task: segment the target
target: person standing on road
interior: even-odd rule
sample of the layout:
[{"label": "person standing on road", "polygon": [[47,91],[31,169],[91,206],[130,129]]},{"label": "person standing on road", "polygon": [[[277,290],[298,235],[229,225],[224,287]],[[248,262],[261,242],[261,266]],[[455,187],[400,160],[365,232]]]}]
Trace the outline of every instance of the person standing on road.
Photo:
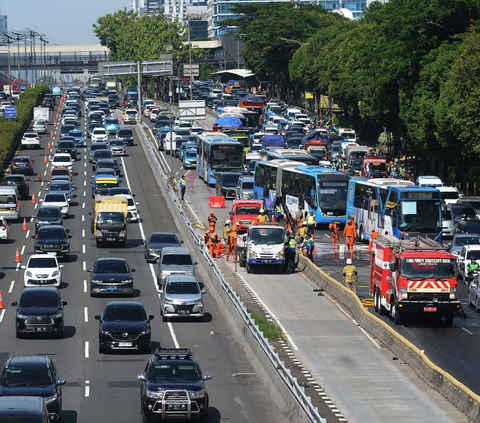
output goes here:
[{"label": "person standing on road", "polygon": [[356,286],[358,278],[357,270],[355,266],[354,266],[351,258],[346,259],[346,265],[343,270],[343,279],[345,286],[356,294]]},{"label": "person standing on road", "polygon": [[379,232],[376,230],[374,230],[371,234],[369,242],[369,247],[368,245],[367,252],[368,252],[372,251],[372,248],[374,240],[379,236]]},{"label": "person standing on road", "polygon": [[314,232],[316,224],[316,218],[314,214],[313,215],[313,210],[311,210],[307,218],[307,224],[308,232],[308,236],[309,236],[315,233]]},{"label": "person standing on road", "polygon": [[288,240],[285,244],[286,250],[286,260],[287,264],[286,268],[287,272],[289,270],[293,273],[295,270],[295,262],[296,256],[297,242],[295,238],[294,234],[290,234],[290,238]]},{"label": "person standing on road", "polygon": [[228,233],[232,230],[231,227],[231,221],[227,219],[225,222],[225,224],[223,230],[223,239],[225,243],[227,243],[228,235]]},{"label": "person standing on road", "polygon": [[229,255],[233,253],[234,259],[234,263],[235,261],[235,248],[237,240],[237,233],[232,230],[228,232],[227,246],[226,261],[230,260],[229,259]]},{"label": "person standing on road", "polygon": [[184,200],[185,190],[186,192],[186,186],[185,175],[182,175],[182,177],[179,184],[180,189],[181,193],[181,200]]},{"label": "person standing on road", "polygon": [[329,229],[331,233],[332,245],[333,248],[336,248],[336,243],[340,248],[340,236],[338,227],[336,222],[334,222],[329,224]]},{"label": "person standing on road", "polygon": [[355,231],[353,223],[350,218],[345,226],[343,234],[344,235],[347,247],[347,251],[351,254],[353,254],[353,239],[355,235]]},{"label": "person standing on road", "polygon": [[215,216],[213,211],[210,211],[210,216],[209,214],[208,219],[209,227],[210,231],[215,232],[215,227],[217,219],[217,217]]},{"label": "person standing on road", "polygon": [[352,249],[355,245],[357,232],[357,227],[355,221],[355,216],[353,215],[351,215],[350,218],[352,221],[353,226],[355,234],[353,238],[353,244]]},{"label": "person standing on road", "polygon": [[305,241],[306,246],[307,258],[311,260],[313,263],[313,255],[315,247],[314,236],[312,233],[309,238]]}]

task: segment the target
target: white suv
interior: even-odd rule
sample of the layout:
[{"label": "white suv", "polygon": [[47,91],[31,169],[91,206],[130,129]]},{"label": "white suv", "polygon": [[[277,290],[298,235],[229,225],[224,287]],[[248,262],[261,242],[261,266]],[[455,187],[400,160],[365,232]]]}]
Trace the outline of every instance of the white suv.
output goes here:
[{"label": "white suv", "polygon": [[91,137],[92,143],[95,142],[103,142],[108,143],[108,133],[104,128],[96,127],[92,132]]},{"label": "white suv", "polygon": [[33,148],[40,149],[40,140],[39,135],[35,132],[25,132],[21,140],[21,147],[24,148]]},{"label": "white suv", "polygon": [[62,282],[62,273],[61,269],[65,266],[59,264],[55,254],[35,254],[30,257],[26,265],[21,266],[25,270],[24,275],[24,286],[27,287],[50,286],[60,287]]}]

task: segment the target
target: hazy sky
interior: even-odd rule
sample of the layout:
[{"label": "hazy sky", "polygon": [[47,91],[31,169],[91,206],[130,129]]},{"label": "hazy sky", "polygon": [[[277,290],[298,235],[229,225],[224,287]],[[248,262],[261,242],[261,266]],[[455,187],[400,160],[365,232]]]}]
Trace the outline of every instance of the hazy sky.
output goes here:
[{"label": "hazy sky", "polygon": [[132,0],[0,0],[0,14],[8,16],[8,30],[12,31],[16,29],[28,28],[46,35],[48,41],[52,44],[97,44],[98,40],[93,33],[93,25],[99,17],[125,8],[130,9],[132,5]]}]

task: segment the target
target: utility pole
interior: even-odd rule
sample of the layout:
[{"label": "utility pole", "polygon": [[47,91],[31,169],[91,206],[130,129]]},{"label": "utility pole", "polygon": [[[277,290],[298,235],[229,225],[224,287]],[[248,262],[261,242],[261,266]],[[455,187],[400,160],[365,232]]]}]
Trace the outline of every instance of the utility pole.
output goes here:
[{"label": "utility pole", "polygon": [[11,62],[10,57],[11,59],[10,52],[10,44],[13,43],[14,38],[5,33],[2,34],[7,37],[6,44],[7,42],[8,52],[8,73],[9,83],[10,99],[11,102],[12,98],[12,92],[11,73]]}]

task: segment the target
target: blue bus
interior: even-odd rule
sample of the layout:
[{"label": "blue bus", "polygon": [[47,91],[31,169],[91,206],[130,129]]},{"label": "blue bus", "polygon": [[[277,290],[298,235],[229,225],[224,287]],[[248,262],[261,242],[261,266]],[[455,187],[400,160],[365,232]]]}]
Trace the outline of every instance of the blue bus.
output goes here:
[{"label": "blue bus", "polygon": [[302,163],[305,165],[319,165],[319,158],[309,154],[306,150],[300,149],[284,149],[286,148],[268,149],[267,147],[267,161],[278,159],[286,159],[291,160]]},{"label": "blue bus", "polygon": [[325,168],[285,159],[278,160],[256,162],[254,181],[254,199],[264,200],[268,209],[272,209],[277,199],[283,197],[285,206],[294,217],[302,204],[305,214],[312,210],[316,218],[317,224],[328,224],[333,222],[346,223],[346,211],[347,191],[349,178],[348,174],[337,172],[329,168]]},{"label": "blue bus", "polygon": [[426,236],[440,241],[442,228],[441,201],[440,191],[431,187],[416,187],[413,182],[395,179],[381,178],[377,179],[353,178],[349,181],[347,203],[347,216],[355,215],[358,238],[362,241],[369,240],[372,232],[376,230],[381,234],[394,236],[400,239],[406,239],[421,236]]},{"label": "blue bus", "polygon": [[240,172],[244,170],[243,168],[245,161],[245,155],[242,144],[220,132],[206,133],[198,134],[196,142],[197,146],[197,170],[199,177],[205,181],[208,185],[215,185],[216,181],[214,174],[221,172]]}]

